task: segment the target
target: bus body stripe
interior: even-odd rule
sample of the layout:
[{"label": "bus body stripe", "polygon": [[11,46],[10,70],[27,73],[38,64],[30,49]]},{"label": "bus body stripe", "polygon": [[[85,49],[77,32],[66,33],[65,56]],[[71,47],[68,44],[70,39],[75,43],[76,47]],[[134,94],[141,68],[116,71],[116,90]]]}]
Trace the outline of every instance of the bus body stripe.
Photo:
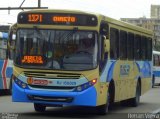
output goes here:
[{"label": "bus body stripe", "polygon": [[7,64],[8,60],[4,60],[3,66],[2,69],[2,76],[3,80],[2,78],[3,82],[3,85],[4,89],[7,89],[7,83],[6,76],[6,72]]},{"label": "bus body stripe", "polygon": [[4,89],[3,84],[2,69],[3,66],[4,60],[0,60],[0,89]]}]

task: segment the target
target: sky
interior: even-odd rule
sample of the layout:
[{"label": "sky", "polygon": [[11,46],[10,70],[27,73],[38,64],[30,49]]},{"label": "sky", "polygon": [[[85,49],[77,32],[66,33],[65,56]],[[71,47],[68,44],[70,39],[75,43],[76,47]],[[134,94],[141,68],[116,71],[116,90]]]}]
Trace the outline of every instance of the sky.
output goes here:
[{"label": "sky", "polygon": [[[146,16],[144,17],[150,18],[150,10],[151,4],[154,5],[160,5],[160,0],[41,0],[41,6],[43,7],[47,7],[50,9],[73,9],[86,11],[100,13],[105,15],[116,19],[125,18],[138,18]],[[11,10],[9,15],[7,10],[0,10],[0,24],[7,24],[14,23],[16,22],[17,14],[22,11],[20,10]],[[7,7],[19,7],[23,1],[24,0],[0,0],[0,8]],[[22,7],[37,7],[38,5],[38,0],[25,0],[24,5],[23,3]]]}]

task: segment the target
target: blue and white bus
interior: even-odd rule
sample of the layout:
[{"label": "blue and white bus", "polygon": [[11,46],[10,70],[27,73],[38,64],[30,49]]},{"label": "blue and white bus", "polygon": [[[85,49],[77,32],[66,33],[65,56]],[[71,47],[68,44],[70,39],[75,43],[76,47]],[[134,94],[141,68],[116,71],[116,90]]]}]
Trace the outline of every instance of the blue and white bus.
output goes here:
[{"label": "blue and white bus", "polygon": [[95,107],[99,114],[106,114],[108,107],[112,105],[115,102],[121,102],[130,106],[136,107],[140,102],[140,97],[151,88],[152,72],[152,44],[153,32],[143,28],[125,23],[100,14],[90,13],[84,11],[70,10],[51,10],[35,10],[19,13],[17,21],[16,32],[16,45],[15,49],[13,75],[12,79],[13,83],[12,93],[12,102],[22,102],[33,103],[35,111],[40,112],[45,111],[47,106],[61,106],[65,105],[76,106],[88,106]]},{"label": "blue and white bus", "polygon": [[12,66],[13,62],[12,59],[9,59],[8,49],[7,47],[8,33],[0,32],[0,92],[1,90],[0,96],[2,92],[7,91],[7,93],[10,88],[11,84],[11,79],[10,81],[12,74],[12,70],[13,72]]},{"label": "blue and white bus", "polygon": [[156,84],[160,85],[160,51],[153,51],[153,86]]}]

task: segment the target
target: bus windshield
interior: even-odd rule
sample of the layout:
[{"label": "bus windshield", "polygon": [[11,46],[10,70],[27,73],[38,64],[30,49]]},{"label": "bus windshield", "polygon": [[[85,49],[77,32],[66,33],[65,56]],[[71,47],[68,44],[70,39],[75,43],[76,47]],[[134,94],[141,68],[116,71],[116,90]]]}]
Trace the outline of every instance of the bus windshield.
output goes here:
[{"label": "bus windshield", "polygon": [[97,64],[98,43],[97,42],[97,32],[93,31],[84,31],[76,30],[78,31],[68,30],[51,30],[31,29],[19,29],[17,32],[16,53],[15,59],[14,60],[15,64],[16,64],[22,67],[31,68],[55,69],[62,70],[87,70],[91,69],[96,68]]}]

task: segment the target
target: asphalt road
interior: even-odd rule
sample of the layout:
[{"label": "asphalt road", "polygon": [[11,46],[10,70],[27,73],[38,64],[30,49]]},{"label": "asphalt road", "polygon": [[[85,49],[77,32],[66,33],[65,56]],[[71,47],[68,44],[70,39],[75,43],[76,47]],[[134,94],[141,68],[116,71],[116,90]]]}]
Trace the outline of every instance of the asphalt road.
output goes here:
[{"label": "asphalt road", "polygon": [[[142,114],[140,115],[135,115],[138,116],[136,117],[141,119],[140,116],[144,116],[144,114],[151,113],[155,112],[160,111],[160,87],[158,86],[149,91],[141,97],[141,102],[139,106],[137,107],[126,107],[122,106],[118,103],[114,105],[114,106],[107,115],[101,116],[96,114],[95,112],[96,112],[93,108],[85,107],[48,107],[45,113],[38,113],[34,111],[33,104],[27,103],[16,103],[11,101],[11,96],[5,95],[1,95],[0,98],[0,119],[30,119],[69,119],[73,118],[78,119],[135,119],[133,116],[133,114]],[[157,119],[159,119],[158,116]]]}]

